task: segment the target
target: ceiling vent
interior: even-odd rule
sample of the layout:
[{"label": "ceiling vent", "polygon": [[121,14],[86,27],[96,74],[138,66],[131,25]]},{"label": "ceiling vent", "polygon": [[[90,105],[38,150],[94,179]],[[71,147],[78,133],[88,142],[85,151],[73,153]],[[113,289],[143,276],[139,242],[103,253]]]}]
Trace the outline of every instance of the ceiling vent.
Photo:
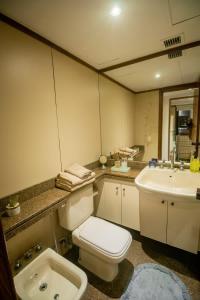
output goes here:
[{"label": "ceiling vent", "polygon": [[182,56],[182,50],[173,50],[168,53],[168,58],[171,59],[176,58]]},{"label": "ceiling vent", "polygon": [[183,34],[179,34],[179,35],[167,38],[167,39],[162,40],[163,43],[165,48],[169,48],[174,46],[179,45],[182,43],[183,43],[184,37],[183,39]]}]

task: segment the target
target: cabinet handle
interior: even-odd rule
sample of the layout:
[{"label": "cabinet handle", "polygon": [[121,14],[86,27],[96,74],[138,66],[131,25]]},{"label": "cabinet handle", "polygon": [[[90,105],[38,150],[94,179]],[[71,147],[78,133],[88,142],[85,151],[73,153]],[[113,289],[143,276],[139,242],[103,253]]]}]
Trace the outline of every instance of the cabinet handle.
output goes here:
[{"label": "cabinet handle", "polygon": [[171,202],[171,205],[174,206],[174,202]]},{"label": "cabinet handle", "polygon": [[165,202],[165,200],[162,200],[161,203],[164,204]]},{"label": "cabinet handle", "polygon": [[116,196],[118,193],[118,189],[120,188],[116,187]]},{"label": "cabinet handle", "polygon": [[125,196],[125,188],[123,188],[123,196]]}]

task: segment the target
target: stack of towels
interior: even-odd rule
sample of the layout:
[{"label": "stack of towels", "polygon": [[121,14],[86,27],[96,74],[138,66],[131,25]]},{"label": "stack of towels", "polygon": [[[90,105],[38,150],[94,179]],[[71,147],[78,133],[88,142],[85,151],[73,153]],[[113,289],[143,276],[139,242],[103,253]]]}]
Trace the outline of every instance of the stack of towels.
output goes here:
[{"label": "stack of towels", "polygon": [[58,187],[60,188],[71,192],[76,190],[83,186],[84,186],[91,183],[95,180],[95,173],[90,170],[89,170],[84,167],[83,167],[76,163],[74,163],[74,164],[67,168],[64,172],[60,172],[56,179],[56,187]]},{"label": "stack of towels", "polygon": [[129,157],[133,157],[138,153],[138,149],[134,149],[127,147],[123,147],[125,148],[120,148],[119,150],[119,154],[121,154],[123,156]]}]

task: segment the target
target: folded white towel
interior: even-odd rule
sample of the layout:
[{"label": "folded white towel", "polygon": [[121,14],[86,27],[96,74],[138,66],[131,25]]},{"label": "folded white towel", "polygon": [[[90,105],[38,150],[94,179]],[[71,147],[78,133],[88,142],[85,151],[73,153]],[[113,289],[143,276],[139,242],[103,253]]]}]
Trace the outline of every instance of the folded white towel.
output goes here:
[{"label": "folded white towel", "polygon": [[131,153],[135,152],[134,151],[134,149],[127,147],[123,147],[125,148],[120,148],[120,151]]},{"label": "folded white towel", "polygon": [[76,163],[73,164],[66,169],[65,172],[71,173],[71,174],[76,176],[82,179],[88,176],[92,173],[92,171]]},{"label": "folded white towel", "polygon": [[133,154],[125,151],[121,151],[120,149],[119,154],[127,156],[131,156]]},{"label": "folded white towel", "polygon": [[96,174],[93,172],[87,177],[83,179],[81,179],[78,177],[66,172],[60,172],[58,176],[57,177],[57,181],[58,181],[63,184],[66,184],[71,187],[74,186],[82,184],[87,181],[95,177]]},{"label": "folded white towel", "polygon": [[73,187],[70,186],[66,184],[60,183],[57,179],[56,182],[56,187],[66,190],[70,192],[72,192],[82,187],[91,183],[95,181],[95,178],[93,178],[91,179],[86,181],[81,184],[77,185]]},{"label": "folded white towel", "polygon": [[84,181],[78,177],[66,172],[60,172],[57,178],[63,179],[62,180],[67,182],[71,185],[77,185],[82,183]]}]

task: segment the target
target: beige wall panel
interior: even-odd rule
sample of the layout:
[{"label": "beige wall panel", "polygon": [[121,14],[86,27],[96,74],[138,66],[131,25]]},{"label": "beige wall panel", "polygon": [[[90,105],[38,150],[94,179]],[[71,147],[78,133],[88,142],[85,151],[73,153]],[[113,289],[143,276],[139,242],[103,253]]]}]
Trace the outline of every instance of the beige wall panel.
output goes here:
[{"label": "beige wall panel", "polygon": [[60,250],[59,245],[60,247],[59,240],[60,238],[67,237],[67,233],[59,224],[57,211],[41,219],[37,222],[20,232],[16,235],[7,241],[7,249],[10,262],[14,262],[18,258],[22,256],[26,251],[39,243],[40,244],[47,247],[51,247],[55,248],[55,237],[57,242],[58,250]]},{"label": "beige wall panel", "polygon": [[121,87],[114,83],[104,77],[100,76],[100,104],[101,120],[102,142],[102,151],[105,155],[115,151],[120,147],[125,146],[133,146],[134,144],[134,94]]},{"label": "beige wall panel", "polygon": [[144,155],[143,160],[147,161],[154,157],[158,157],[158,129],[159,107],[159,91],[152,91],[154,92],[149,92],[138,94],[136,94],[135,99],[135,144],[140,145],[145,145],[145,151]]},{"label": "beige wall panel", "polygon": [[77,162],[83,165],[94,161],[98,159],[100,154],[100,129],[99,106],[98,83],[98,74],[56,51],[53,52],[55,72],[56,94],[57,105],[58,111],[59,129],[61,150],[62,166],[63,169],[73,162]]},{"label": "beige wall panel", "polygon": [[1,141],[0,154],[1,159],[0,164],[1,173],[0,178],[0,198],[53,177],[57,174],[60,168],[59,157],[58,136],[56,118],[55,100],[54,96],[51,57],[51,52],[50,48],[30,37],[1,22],[0,25],[0,86],[0,137]]}]

